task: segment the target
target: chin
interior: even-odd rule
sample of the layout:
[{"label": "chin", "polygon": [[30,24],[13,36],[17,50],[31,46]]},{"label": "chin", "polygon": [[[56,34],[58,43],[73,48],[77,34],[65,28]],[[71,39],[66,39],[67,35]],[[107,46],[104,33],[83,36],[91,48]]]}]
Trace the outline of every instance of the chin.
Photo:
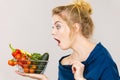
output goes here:
[{"label": "chin", "polygon": [[68,50],[70,48],[66,46],[61,46],[59,47],[63,50]]}]

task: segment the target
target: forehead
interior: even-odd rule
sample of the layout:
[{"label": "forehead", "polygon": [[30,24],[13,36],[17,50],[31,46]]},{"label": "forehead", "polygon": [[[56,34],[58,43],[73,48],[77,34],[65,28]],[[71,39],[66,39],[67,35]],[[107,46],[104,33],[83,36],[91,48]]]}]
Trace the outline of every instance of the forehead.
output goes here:
[{"label": "forehead", "polygon": [[66,23],[61,17],[57,15],[53,15],[52,18],[52,24],[54,25],[58,23],[66,24],[64,23]]}]

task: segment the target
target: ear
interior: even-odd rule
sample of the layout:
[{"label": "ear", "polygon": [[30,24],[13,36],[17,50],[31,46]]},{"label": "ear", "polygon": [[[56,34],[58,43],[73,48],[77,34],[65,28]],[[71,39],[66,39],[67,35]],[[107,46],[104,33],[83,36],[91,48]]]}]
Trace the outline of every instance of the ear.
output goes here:
[{"label": "ear", "polygon": [[75,32],[79,32],[81,29],[81,25],[79,23],[75,23],[74,26],[74,28]]}]

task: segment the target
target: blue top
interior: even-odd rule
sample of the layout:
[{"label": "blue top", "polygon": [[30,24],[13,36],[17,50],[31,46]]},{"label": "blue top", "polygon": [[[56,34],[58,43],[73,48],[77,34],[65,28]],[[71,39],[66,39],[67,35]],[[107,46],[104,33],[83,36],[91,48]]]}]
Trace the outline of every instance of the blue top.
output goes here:
[{"label": "blue top", "polygon": [[[84,77],[88,80],[120,80],[119,75],[119,74],[116,64],[113,60],[111,56],[105,47],[100,43],[99,42],[90,54],[86,61],[82,62],[85,66],[84,73],[83,72]],[[67,56],[63,56],[59,61],[59,67],[58,80],[74,80],[74,76],[71,69],[71,65],[63,65],[61,64],[61,60],[66,57],[69,56],[68,54]]]}]

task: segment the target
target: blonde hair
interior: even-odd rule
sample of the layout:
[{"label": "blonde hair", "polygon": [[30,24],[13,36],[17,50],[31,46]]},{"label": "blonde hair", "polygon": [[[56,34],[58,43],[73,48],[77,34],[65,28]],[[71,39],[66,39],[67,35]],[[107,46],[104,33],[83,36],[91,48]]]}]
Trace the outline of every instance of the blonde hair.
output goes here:
[{"label": "blonde hair", "polygon": [[61,17],[65,22],[66,20],[66,22],[70,27],[71,28],[73,27],[71,26],[75,23],[79,23],[81,25],[82,29],[83,30],[81,30],[84,37],[88,38],[92,35],[93,31],[93,25],[94,27],[93,22],[90,16],[92,14],[92,10],[90,4],[88,3],[84,0],[74,0],[74,3],[67,5],[55,7],[52,11],[52,15],[57,15]]}]

